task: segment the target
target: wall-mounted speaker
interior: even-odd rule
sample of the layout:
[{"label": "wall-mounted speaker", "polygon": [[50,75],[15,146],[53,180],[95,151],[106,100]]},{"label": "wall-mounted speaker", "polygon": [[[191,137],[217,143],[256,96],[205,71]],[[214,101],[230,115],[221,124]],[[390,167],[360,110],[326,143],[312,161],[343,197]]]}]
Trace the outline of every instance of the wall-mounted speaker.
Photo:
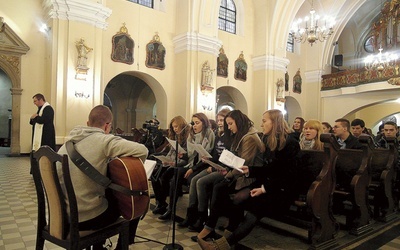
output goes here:
[{"label": "wall-mounted speaker", "polygon": [[334,65],[337,66],[343,66],[343,55],[341,54],[337,55],[335,55],[334,60]]}]

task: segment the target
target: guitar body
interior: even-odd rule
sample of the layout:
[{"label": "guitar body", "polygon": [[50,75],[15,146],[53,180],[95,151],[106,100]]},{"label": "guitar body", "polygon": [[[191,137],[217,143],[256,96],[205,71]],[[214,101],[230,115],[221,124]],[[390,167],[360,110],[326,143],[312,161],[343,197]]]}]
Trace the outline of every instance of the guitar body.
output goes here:
[{"label": "guitar body", "polygon": [[[137,158],[131,157],[122,157],[120,158],[116,158],[109,162],[108,166],[109,176],[113,183],[120,185],[127,188],[131,190],[137,190],[148,191],[148,182],[146,174],[145,169],[141,160]],[[113,190],[114,197],[117,199],[120,212],[123,217],[128,220],[132,220],[136,218],[140,217],[146,214],[148,210],[150,201],[150,197],[147,195],[143,195],[133,196],[129,195]]]}]

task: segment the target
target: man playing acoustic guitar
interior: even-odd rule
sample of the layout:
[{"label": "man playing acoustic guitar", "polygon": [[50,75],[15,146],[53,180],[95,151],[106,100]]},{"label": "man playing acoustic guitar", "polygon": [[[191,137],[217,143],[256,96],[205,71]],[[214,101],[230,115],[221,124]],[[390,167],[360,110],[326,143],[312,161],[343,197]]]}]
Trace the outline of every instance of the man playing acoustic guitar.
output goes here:
[{"label": "man playing acoustic guitar", "polygon": [[[113,116],[109,108],[103,105],[98,105],[91,110],[87,126],[76,126],[69,134],[70,139],[75,145],[75,149],[93,166],[103,175],[107,175],[107,163],[111,158],[129,156],[140,158],[144,162],[148,153],[148,149],[143,145],[135,142],[129,141],[117,136],[110,134]],[[106,196],[106,189],[92,180],[75,165],[69,157],[69,162],[71,177],[75,192],[78,205],[79,219],[79,230],[96,230],[104,227],[114,222],[121,216],[115,201],[111,201],[112,196]],[[129,244],[133,244],[139,219],[130,220],[130,229]],[[58,152],[60,154],[68,154],[65,143]],[[93,246],[93,249],[106,249],[102,244]],[[118,243],[116,249],[120,249]]]}]

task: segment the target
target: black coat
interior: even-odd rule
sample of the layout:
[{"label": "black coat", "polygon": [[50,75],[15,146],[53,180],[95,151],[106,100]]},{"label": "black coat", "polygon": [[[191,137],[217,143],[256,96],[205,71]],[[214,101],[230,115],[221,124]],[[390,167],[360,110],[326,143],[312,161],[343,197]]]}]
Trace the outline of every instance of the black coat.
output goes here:
[{"label": "black coat", "polygon": [[299,170],[296,163],[296,157],[300,150],[299,142],[290,135],[287,138],[286,143],[283,149],[272,151],[267,147],[263,155],[264,165],[263,167],[249,167],[249,177],[255,177],[257,186],[259,187],[263,185],[266,191],[266,193],[254,198],[250,198],[248,210],[249,210],[260,216],[268,212],[281,212],[288,207],[298,193],[295,190],[296,177]]},{"label": "black coat", "polygon": [[[30,124],[33,125],[32,128],[32,142],[36,123],[41,124],[43,124],[43,129],[41,141],[41,146],[46,145],[50,147],[54,150],[56,150],[55,134],[54,119],[54,111],[52,107],[50,106],[46,106],[43,111],[42,116],[37,116],[33,119],[30,119]],[[41,107],[39,107],[37,113],[38,115]]]}]

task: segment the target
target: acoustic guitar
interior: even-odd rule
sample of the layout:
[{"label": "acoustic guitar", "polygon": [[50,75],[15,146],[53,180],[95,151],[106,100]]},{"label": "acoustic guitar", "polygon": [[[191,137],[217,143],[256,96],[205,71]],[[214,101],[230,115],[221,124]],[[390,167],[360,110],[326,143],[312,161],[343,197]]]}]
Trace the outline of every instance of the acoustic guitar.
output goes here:
[{"label": "acoustic guitar", "polygon": [[114,183],[127,188],[136,194],[134,195],[130,195],[114,190],[113,191],[114,196],[117,200],[119,209],[121,214],[125,219],[130,220],[143,216],[147,213],[149,207],[150,201],[148,190],[148,182],[143,162],[139,158],[129,157],[119,157],[121,158],[116,158],[109,162],[108,166],[109,176],[113,183]]}]

